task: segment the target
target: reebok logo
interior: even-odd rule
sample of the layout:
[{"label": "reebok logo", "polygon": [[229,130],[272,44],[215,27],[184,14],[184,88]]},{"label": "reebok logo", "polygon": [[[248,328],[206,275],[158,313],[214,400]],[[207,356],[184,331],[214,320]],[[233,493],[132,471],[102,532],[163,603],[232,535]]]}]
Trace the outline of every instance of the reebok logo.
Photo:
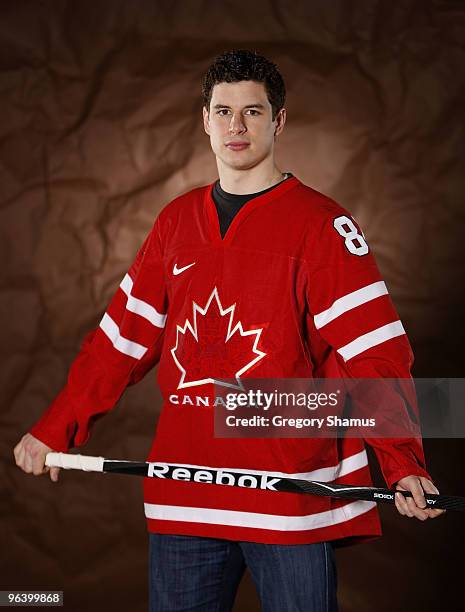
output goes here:
[{"label": "reebok logo", "polygon": [[255,489],[270,490],[276,491],[275,485],[283,479],[273,477],[270,475],[257,475],[237,473],[226,469],[202,468],[183,466],[177,467],[162,463],[149,462],[148,473],[148,477],[154,477],[163,479],[168,478],[176,480],[199,482],[203,482]]},{"label": "reebok logo", "polygon": [[196,262],[194,262],[192,263],[180,268],[177,267],[177,263],[175,263],[173,269],[173,273],[174,275],[178,275],[180,274],[187,269],[194,265],[195,265]]}]

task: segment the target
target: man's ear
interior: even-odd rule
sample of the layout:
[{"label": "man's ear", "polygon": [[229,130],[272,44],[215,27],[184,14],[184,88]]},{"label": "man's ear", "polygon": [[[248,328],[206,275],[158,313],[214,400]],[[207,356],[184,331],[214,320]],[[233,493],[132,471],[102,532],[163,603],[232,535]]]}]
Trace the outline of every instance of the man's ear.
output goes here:
[{"label": "man's ear", "polygon": [[203,117],[204,129],[206,133],[206,134],[210,135],[209,122],[209,114],[205,106],[204,105],[202,110],[203,112]]},{"label": "man's ear", "polygon": [[280,134],[283,131],[286,119],[286,110],[283,106],[283,108],[281,108],[276,117],[276,125],[274,135],[276,136]]}]

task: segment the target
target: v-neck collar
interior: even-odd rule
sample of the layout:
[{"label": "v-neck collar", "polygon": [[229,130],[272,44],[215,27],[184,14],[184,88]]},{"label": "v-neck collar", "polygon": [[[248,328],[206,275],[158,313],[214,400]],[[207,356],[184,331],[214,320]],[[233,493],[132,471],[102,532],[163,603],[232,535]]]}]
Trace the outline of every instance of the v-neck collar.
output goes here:
[{"label": "v-neck collar", "polygon": [[212,197],[212,191],[216,180],[205,187],[204,206],[206,211],[209,228],[210,236],[213,243],[219,245],[229,245],[231,242],[240,224],[249,214],[253,210],[263,205],[280,196],[294,187],[300,182],[295,175],[279,183],[275,188],[249,200],[242,206],[235,216],[222,239],[221,234],[219,220],[216,207]]}]

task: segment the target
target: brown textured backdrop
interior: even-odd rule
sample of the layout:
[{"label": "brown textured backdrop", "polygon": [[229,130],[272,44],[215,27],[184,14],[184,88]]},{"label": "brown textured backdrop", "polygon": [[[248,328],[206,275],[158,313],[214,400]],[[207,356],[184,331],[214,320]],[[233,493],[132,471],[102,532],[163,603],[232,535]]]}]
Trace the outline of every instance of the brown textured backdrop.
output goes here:
[{"label": "brown textured backdrop", "polygon": [[[201,121],[200,80],[213,55],[231,47],[255,48],[278,63],[288,86],[288,123],[278,145],[278,164],[312,186],[335,198],[358,218],[374,251],[413,344],[416,376],[463,376],[465,133],[465,2],[456,0],[259,1],[251,2],[104,0],[89,2],[3,0],[0,9],[0,120],[1,376],[0,589],[64,589],[66,611],[145,610],[147,606],[147,544],[140,479],[66,472],[58,484],[24,474],[14,466],[12,448],[58,391],[85,332],[97,323],[158,211],[174,196],[216,178],[216,166]],[[457,611],[461,581],[459,540],[464,537],[463,517],[452,514],[425,523],[399,516],[392,507],[382,507],[384,539],[338,551],[341,611],[435,610],[441,605]],[[84,453],[136,459],[146,457],[161,401],[151,372],[143,382],[128,391],[116,409],[98,424]],[[442,492],[465,494],[463,441],[424,441],[429,468]],[[244,578],[235,610],[259,610],[250,578]]]}]

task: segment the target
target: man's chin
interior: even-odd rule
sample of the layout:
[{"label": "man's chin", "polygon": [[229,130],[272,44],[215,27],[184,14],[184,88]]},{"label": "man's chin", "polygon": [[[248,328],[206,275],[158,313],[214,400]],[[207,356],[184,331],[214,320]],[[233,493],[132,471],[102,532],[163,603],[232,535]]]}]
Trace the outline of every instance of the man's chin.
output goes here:
[{"label": "man's chin", "polygon": [[230,157],[226,158],[221,158],[224,166],[233,170],[247,170],[256,166],[260,160],[249,157],[245,157],[242,159],[231,159]]}]

